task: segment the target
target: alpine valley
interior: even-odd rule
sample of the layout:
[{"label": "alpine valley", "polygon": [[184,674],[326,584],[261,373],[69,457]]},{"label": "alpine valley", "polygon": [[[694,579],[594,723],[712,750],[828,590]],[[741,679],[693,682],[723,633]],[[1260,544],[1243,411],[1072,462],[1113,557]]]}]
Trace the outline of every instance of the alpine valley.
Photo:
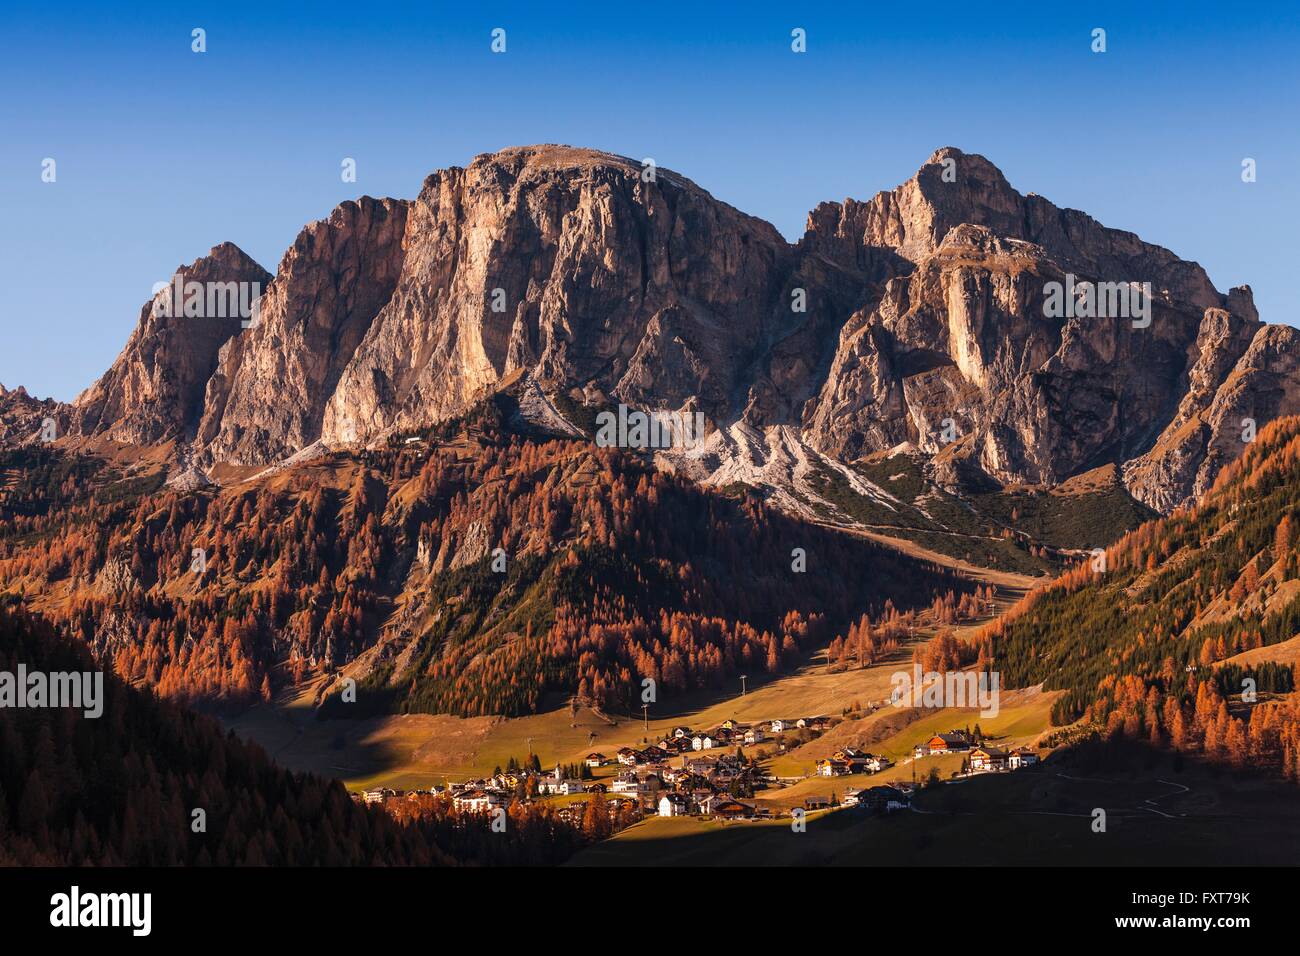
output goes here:
[{"label": "alpine valley", "polygon": [[[995,861],[1109,862],[1162,853],[1179,862],[1255,860],[1283,853],[1271,836],[1293,825],[1300,733],[1295,681],[1300,614],[1299,519],[1300,331],[1260,320],[1248,286],[1219,292],[1198,264],[1012,186],[985,157],[941,148],[905,183],[868,199],[818,204],[796,244],[674,172],[593,150],[546,145],[506,149],[428,176],[414,200],[358,198],[303,228],[272,274],[228,242],[188,265],[148,303],[115,363],[69,405],[0,387],[0,669],[42,657],[111,671],[103,731],[36,713],[1,712],[0,862],[854,862],[869,858],[969,863],[977,840],[996,842]],[[999,712],[891,705],[891,676],[915,662],[931,673],[1000,674]],[[243,792],[228,832],[198,850],[159,835],[195,788]],[[84,773],[111,758],[127,769],[118,799],[149,807],[124,833],[112,808],[81,816]],[[187,285],[261,291],[254,317],[168,307]],[[1063,290],[1143,290],[1143,318],[1059,306]],[[626,440],[635,414],[700,424],[685,443]],[[518,823],[509,848],[475,827],[496,793]],[[790,810],[822,807],[795,859],[778,842]],[[852,802],[882,814],[854,817],[842,808],[862,754],[884,760]],[[1116,840],[1087,844],[1088,811],[1110,805]],[[984,761],[1018,759],[1025,773],[975,774]],[[690,769],[694,749],[728,753],[726,765]],[[387,813],[353,805],[334,778]],[[303,811],[290,838],[276,816]],[[926,811],[886,820],[894,802]]]}]

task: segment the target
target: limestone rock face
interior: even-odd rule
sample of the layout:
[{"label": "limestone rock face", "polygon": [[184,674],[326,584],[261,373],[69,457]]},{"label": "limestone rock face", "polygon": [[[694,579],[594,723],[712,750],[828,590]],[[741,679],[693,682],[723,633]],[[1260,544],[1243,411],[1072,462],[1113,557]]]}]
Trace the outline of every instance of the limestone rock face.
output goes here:
[{"label": "limestone rock face", "polygon": [[257,325],[226,342],[207,387],[197,440],[206,461],[228,461],[241,464],[265,464],[287,456],[318,440],[325,406],[379,310],[390,300],[401,272],[408,204],[399,200],[365,198],[340,205],[329,218],[307,225],[287,251],[261,305]]},{"label": "limestone rock face", "polygon": [[[1260,324],[1247,289],[1218,294],[1201,268],[1126,232],[1108,229],[1078,211],[1059,209],[1040,197],[1018,195],[987,160],[949,148],[937,152],[912,180],[865,203],[824,204],[812,212],[803,246],[867,274],[890,277],[880,298],[844,323],[830,372],[802,416],[808,440],[822,452],[848,459],[907,441],[936,455],[957,441],[953,453],[998,481],[1052,485],[1101,464],[1130,462],[1150,451],[1161,434],[1198,414],[1233,370]],[[1150,321],[1048,314],[1047,283],[1066,283],[1151,283]],[[1194,493],[1195,478],[1176,480],[1172,460],[1162,468],[1129,466],[1130,492],[1150,505],[1170,507]],[[1246,392],[1271,387],[1289,395],[1300,391],[1281,360],[1260,358],[1260,367],[1242,368]],[[1210,472],[1224,462],[1210,454]]]},{"label": "limestone rock face", "polygon": [[[1300,414],[1300,331],[1288,326],[1242,323],[1240,330],[1225,331],[1232,337],[1219,348],[1207,348],[1198,358],[1197,369],[1222,365],[1233,352],[1242,332],[1253,333],[1245,350],[1223,375],[1205,375],[1184,400],[1179,412],[1150,451],[1124,465],[1124,479],[1134,496],[1156,509],[1166,511],[1209,490],[1221,468],[1240,455],[1255,432],[1268,422],[1281,416]],[[1224,321],[1221,316],[1213,319],[1217,327]],[[1207,312],[1207,324],[1213,321]]]},{"label": "limestone rock face", "polygon": [[[206,385],[215,370],[222,345],[241,332],[243,319],[236,309],[224,307],[208,309],[206,296],[201,316],[185,316],[183,303],[170,304],[169,292],[163,290],[142,308],[139,322],[117,360],[101,378],[74,401],[73,430],[82,435],[100,435],[128,444],[151,444],[191,436],[203,412]],[[176,270],[183,280],[225,290],[229,283],[247,283],[250,294],[254,285],[264,293],[272,276],[232,243],[223,243],[187,267]]]},{"label": "limestone rock face", "polygon": [[770,225],[737,212],[671,171],[654,169],[652,182],[639,163],[602,153],[559,147],[531,147],[479,157],[467,169],[452,169],[429,176],[407,219],[404,266],[394,295],[374,320],[326,406],[322,434],[328,442],[368,441],[390,429],[417,426],[455,413],[496,382],[518,369],[530,369],[542,387],[594,386],[629,404],[676,409],[693,400],[713,417],[729,414],[748,366],[783,326],[776,302],[793,265],[794,253]]},{"label": "limestone rock face", "polygon": [[[57,440],[66,434],[71,417],[69,406],[51,399],[39,400],[30,395],[22,385],[10,390],[0,383],[0,445],[22,445],[39,443],[51,436]],[[52,424],[47,433],[47,422]]]},{"label": "limestone rock face", "polygon": [[984,157],[947,147],[936,151],[914,177],[892,191],[881,192],[868,202],[823,203],[810,214],[805,244],[832,259],[872,271],[904,268],[936,252],[952,229],[966,224],[986,227],[994,235],[1036,244],[1063,269],[1080,276],[1149,279],[1172,300],[1185,302],[1198,313],[1222,300],[1199,265],[1181,259],[1167,249],[1144,242],[1132,232],[1106,228],[1079,210],[1061,209],[1042,197],[1017,193],[997,168]]},{"label": "limestone rock face", "polygon": [[[1261,324],[1246,286],[1221,295],[1198,264],[1038,196],[1019,194],[989,160],[951,148],[939,149],[910,180],[869,200],[821,204],[810,213],[805,237],[792,246],[768,224],[735,210],[677,173],[601,152],[560,146],[510,148],[428,176],[416,199],[350,201],[299,234],[265,293],[256,326],[157,317],[148,306],[121,357],[72,409],[73,431],[142,444],[179,439],[186,466],[273,465],[311,448],[373,443],[453,417],[490,392],[527,382],[533,412],[558,417],[547,396],[575,395],[651,409],[704,412],[712,427],[784,435],[840,462],[903,445],[933,457],[934,471],[952,484],[1054,484],[1103,465],[1118,467],[1134,497],[1165,510],[1208,488],[1219,468],[1241,451],[1242,418],[1257,424],[1297,409],[1300,384],[1293,329]],[[1082,283],[1116,296],[1149,283],[1149,313],[1093,317],[1051,292]],[[229,244],[187,268],[195,278],[270,278]]]}]

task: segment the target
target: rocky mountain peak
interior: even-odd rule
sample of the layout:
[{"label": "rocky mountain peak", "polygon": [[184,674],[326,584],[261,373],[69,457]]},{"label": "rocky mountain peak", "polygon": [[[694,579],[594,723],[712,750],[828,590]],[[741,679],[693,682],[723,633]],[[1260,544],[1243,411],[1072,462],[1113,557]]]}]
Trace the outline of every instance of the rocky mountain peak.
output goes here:
[{"label": "rocky mountain peak", "polygon": [[261,305],[258,324],[221,345],[215,370],[207,382],[202,415],[195,434],[205,461],[226,461],[241,464],[265,464],[286,457],[318,440],[325,405],[376,316],[393,295],[404,261],[403,243],[410,204],[402,200],[362,198],[339,205],[328,218],[306,225],[284,256]]},{"label": "rocky mountain peak", "polygon": [[[76,403],[75,430],[140,443],[189,438],[195,463],[273,464],[308,447],[375,442],[449,418],[522,374],[545,396],[559,393],[653,409],[701,411],[715,427],[791,428],[817,452],[843,461],[906,444],[923,454],[957,456],[980,481],[1052,485],[1104,464],[1121,468],[1130,492],[1163,509],[1195,493],[1232,454],[1233,417],[1269,419],[1297,396],[1291,332],[1261,325],[1248,286],[1220,294],[1197,263],[1037,195],[1019,193],[987,158],[949,146],[936,150],[908,181],[867,199],[818,204],[798,245],[789,245],[770,224],[736,210],[671,169],[597,150],[543,143],[504,149],[429,175],[415,200],[358,198],[304,228],[284,256],[274,280],[230,243],[180,271],[197,280],[267,282],[257,325],[158,316],[150,302],[119,361]],[[1141,314],[1100,317],[1050,312],[1048,286],[1076,282],[1150,291]]]},{"label": "rocky mountain peak", "polygon": [[227,242],[213,247],[209,253],[160,280],[169,284],[142,306],[139,321],[118,359],[102,377],[74,401],[73,429],[82,435],[103,435],[121,442],[139,444],[156,443],[191,435],[204,409],[205,388],[216,367],[219,350],[231,338],[239,334],[245,321],[240,306],[252,305],[269,284],[271,275],[233,243]]}]

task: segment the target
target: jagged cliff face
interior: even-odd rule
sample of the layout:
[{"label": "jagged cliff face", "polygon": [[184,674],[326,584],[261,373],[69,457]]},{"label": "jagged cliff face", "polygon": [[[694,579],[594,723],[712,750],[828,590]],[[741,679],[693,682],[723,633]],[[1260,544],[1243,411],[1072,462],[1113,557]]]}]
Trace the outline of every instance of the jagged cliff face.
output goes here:
[{"label": "jagged cliff face", "polygon": [[[1102,464],[1118,464],[1133,495],[1163,510],[1208,487],[1220,467],[1240,454],[1243,417],[1262,423],[1296,409],[1300,386],[1293,329],[1260,324],[1246,287],[1219,294],[1199,265],[1034,195],[1019,195],[988,160],[953,149],[938,150],[911,180],[866,202],[825,203],[812,210],[805,238],[792,247],[768,224],[738,212],[673,172],[588,150],[545,146],[504,150],[428,177],[416,201],[360,199],[305,229],[286,254],[266,294],[256,328],[208,323],[195,330],[146,313],[118,363],[77,402],[77,429],[135,443],[188,438],[199,463],[269,464],[314,443],[369,443],[455,415],[490,390],[525,373],[540,389],[644,407],[703,411],[714,426],[792,427],[816,451],[845,461],[905,443],[930,455],[954,484],[969,479],[1052,485]],[[1151,283],[1151,323],[1046,314],[1047,282]],[[198,274],[266,276],[231,245],[189,267]]]},{"label": "jagged cliff face", "polygon": [[[172,304],[166,289],[143,306],[139,323],[114,365],[74,402],[74,431],[86,435],[101,435],[128,444],[149,444],[191,437],[203,411],[206,385],[215,370],[219,352],[228,340],[240,333],[244,319],[236,310],[224,307],[208,310],[205,296],[202,316],[184,315],[184,301]],[[187,267],[176,270],[185,283],[213,284],[244,283],[264,291],[272,276],[231,243],[224,243]]]},{"label": "jagged cliff face", "polygon": [[1208,311],[1202,337],[1211,339],[1200,351],[1191,376],[1191,385],[1173,421],[1167,426],[1151,450],[1124,465],[1124,480],[1134,494],[1155,509],[1167,512],[1190,497],[1199,497],[1210,490],[1220,470],[1239,457],[1257,430],[1279,417],[1300,414],[1300,334],[1292,327],[1242,322],[1215,310]]},{"label": "jagged cliff face", "polygon": [[380,310],[390,301],[401,273],[409,204],[396,200],[365,199],[340,205],[329,218],[306,226],[286,253],[262,303],[257,325],[223,345],[216,370],[208,382],[196,440],[206,461],[264,464],[287,456],[319,439],[325,406]]},{"label": "jagged cliff face", "polygon": [[415,427],[454,413],[512,371],[528,368],[546,388],[583,387],[635,405],[675,408],[691,403],[715,417],[727,416],[746,365],[776,328],[775,303],[794,256],[774,228],[726,206],[672,172],[657,169],[654,182],[645,182],[641,166],[606,154],[560,148],[511,149],[429,177],[412,208],[405,237],[405,260],[395,294],[374,321],[326,406],[322,437],[331,442],[369,441],[391,429]]},{"label": "jagged cliff face", "polygon": [[0,444],[22,445],[41,441],[50,433],[46,431],[46,421],[53,423],[52,433],[56,440],[66,432],[69,419],[69,407],[52,399],[39,400],[28,394],[25,388],[19,386],[11,390],[0,384]]},{"label": "jagged cliff face", "polygon": [[[811,214],[803,246],[869,273],[892,275],[880,300],[845,323],[830,374],[802,416],[808,440],[821,451],[847,459],[905,442],[932,453],[966,461],[998,481],[1052,484],[1102,463],[1123,463],[1130,492],[1151,506],[1169,508],[1203,486],[1197,474],[1210,474],[1242,449],[1223,432],[1223,420],[1210,421],[1200,449],[1175,440],[1180,408],[1194,394],[1212,394],[1235,374],[1237,404],[1261,408],[1261,423],[1287,404],[1268,395],[1296,394],[1300,387],[1272,346],[1250,368],[1236,366],[1250,337],[1262,329],[1246,288],[1219,295],[1201,268],[1129,233],[1107,229],[1080,212],[1059,209],[1040,197],[1018,195],[984,158],[949,149],[938,151],[913,180],[866,203],[823,204]],[[1067,283],[1067,274],[1080,281],[1152,283],[1151,322],[1140,328],[1127,318],[1048,317],[1045,299],[1047,282]],[[1144,459],[1158,438],[1178,452],[1160,465]],[[1233,325],[1235,337],[1202,330],[1216,321]],[[1289,342],[1293,332],[1279,328],[1274,334]]]}]

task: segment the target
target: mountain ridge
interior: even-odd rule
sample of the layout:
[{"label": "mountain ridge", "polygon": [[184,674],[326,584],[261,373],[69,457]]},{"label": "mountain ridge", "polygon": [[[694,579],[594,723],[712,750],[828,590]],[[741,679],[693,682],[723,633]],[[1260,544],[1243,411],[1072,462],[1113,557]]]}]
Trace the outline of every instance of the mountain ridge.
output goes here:
[{"label": "mountain ridge", "polygon": [[[272,465],[312,444],[368,446],[458,415],[516,373],[526,372],[544,392],[596,408],[613,405],[703,413],[710,429],[792,427],[811,449],[845,463],[906,444],[938,461],[944,481],[1054,486],[1082,472],[1113,463],[1132,497],[1165,512],[1208,488],[1219,468],[1240,453],[1242,419],[1264,422],[1300,410],[1296,330],[1260,322],[1246,285],[1219,294],[1199,264],[1032,193],[1021,195],[985,157],[943,146],[909,180],[866,201],[823,202],[810,211],[804,236],[790,244],[770,224],[728,205],[676,172],[605,152],[553,144],[504,148],[427,176],[416,199],[351,199],[300,232],[272,277],[228,243],[186,268],[202,279],[264,282],[259,320],[252,328],[208,327],[187,347],[147,306],[122,355],[99,381],[56,415],[75,439],[104,438],[138,444],[176,442],[177,469]],[[1151,284],[1149,325],[1046,315],[1047,284],[1074,280]]]}]

